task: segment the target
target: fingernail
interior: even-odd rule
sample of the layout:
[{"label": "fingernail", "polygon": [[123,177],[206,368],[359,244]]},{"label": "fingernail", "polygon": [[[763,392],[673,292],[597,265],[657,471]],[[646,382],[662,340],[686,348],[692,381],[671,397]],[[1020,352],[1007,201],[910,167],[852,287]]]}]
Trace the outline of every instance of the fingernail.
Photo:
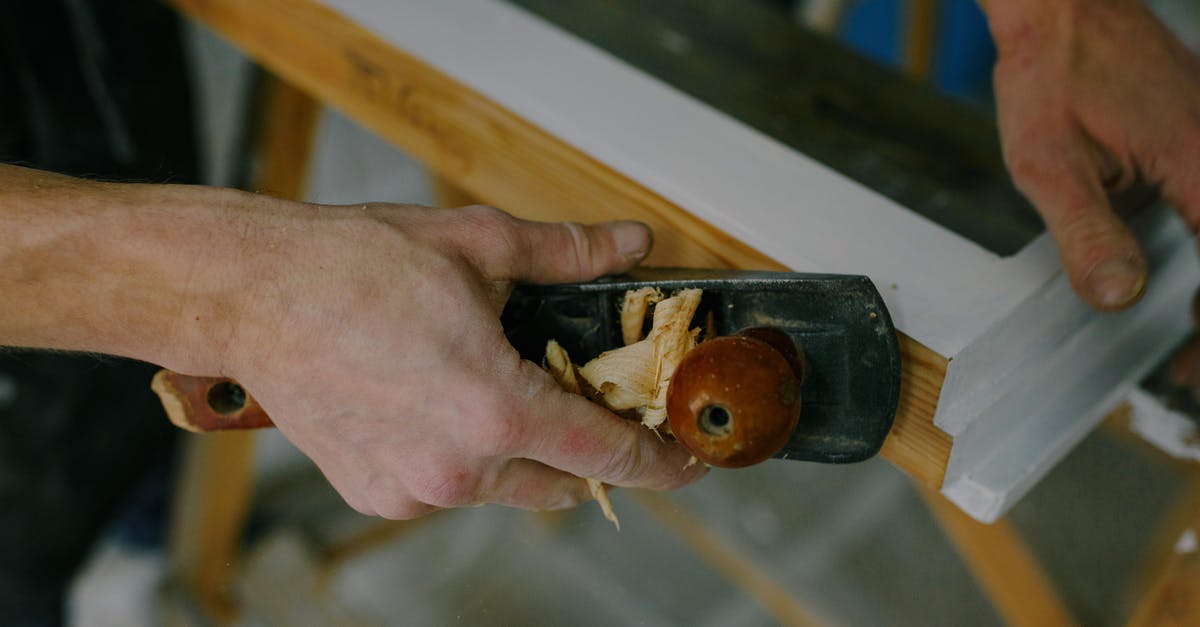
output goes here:
[{"label": "fingernail", "polygon": [[645,258],[649,251],[652,241],[652,232],[646,224],[635,221],[621,221],[608,224],[608,228],[616,245],[618,253],[628,260],[636,262]]},{"label": "fingernail", "polygon": [[1106,261],[1094,268],[1087,278],[1087,285],[1096,301],[1105,308],[1117,308],[1128,304],[1138,297],[1145,285],[1145,273],[1139,264],[1128,258],[1115,258]]}]

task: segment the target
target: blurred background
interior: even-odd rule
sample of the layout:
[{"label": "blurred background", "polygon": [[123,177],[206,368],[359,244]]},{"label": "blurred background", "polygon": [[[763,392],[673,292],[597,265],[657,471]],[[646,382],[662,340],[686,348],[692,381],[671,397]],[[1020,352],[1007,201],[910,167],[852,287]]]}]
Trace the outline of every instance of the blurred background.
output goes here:
[{"label": "blurred background", "polygon": [[[1005,620],[943,530],[955,514],[938,514],[904,475],[882,459],[843,467],[776,461],[738,471],[718,470],[696,485],[669,495],[615,491],[613,500],[623,526],[616,532],[593,503],[565,513],[537,514],[492,507],[443,512],[417,522],[391,522],[365,518],[345,506],[312,465],[275,431],[253,437],[254,492],[238,565],[230,564],[226,593],[241,610],[228,619],[243,625],[489,625],[493,624],[648,625],[992,625]],[[170,505],[181,499],[177,477],[185,437],[172,431],[147,386],[154,368],[113,359],[14,351],[0,353],[0,625],[111,625],[208,624],[213,618],[181,597],[167,558]],[[250,187],[258,100],[267,79],[244,56],[204,28],[182,21],[167,7],[151,1],[58,0],[44,3],[8,3],[0,9],[0,85],[0,138],[0,161],[113,179]],[[1184,498],[1197,486],[1195,468],[1143,444],[1115,419],[1089,437],[1009,515],[1009,520],[1080,625],[1123,625],[1134,609],[1146,562]],[[973,0],[755,1],[982,116],[991,114],[990,69],[995,57],[984,20]],[[333,110],[320,111],[305,198],[328,204],[380,201],[435,204],[447,197],[422,166]],[[1200,6],[1189,0],[1157,0],[1149,3],[1193,50],[1200,50]]]}]

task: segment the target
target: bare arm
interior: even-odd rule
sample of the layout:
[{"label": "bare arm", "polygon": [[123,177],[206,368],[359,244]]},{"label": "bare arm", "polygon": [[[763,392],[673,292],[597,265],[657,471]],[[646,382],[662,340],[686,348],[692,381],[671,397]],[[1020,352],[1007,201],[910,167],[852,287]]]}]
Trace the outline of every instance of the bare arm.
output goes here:
[{"label": "bare arm", "polygon": [[685,467],[687,452],[579,397],[564,393],[535,365],[521,360],[505,339],[497,318],[513,282],[585,280],[631,267],[648,252],[649,231],[635,222],[584,226],[524,222],[484,206],[449,211],[386,203],[335,207],[286,202],[239,192],[199,187],[120,185],[86,182],[9,166],[0,166],[0,344],[110,353],[146,360],[189,374],[233,376],[249,388],[288,438],[316,462],[349,504],[363,512],[397,518],[416,517],[437,508],[493,502],[529,508],[565,507],[588,498],[582,475],[619,485],[669,489],[697,479],[703,470]]},{"label": "bare arm", "polygon": [[[0,164],[0,290],[4,305],[0,309],[0,344],[116,354],[194,371],[217,372],[224,366],[216,348],[228,343],[230,313],[241,301],[239,277],[221,275],[238,266],[252,220],[249,211],[275,201],[224,190],[179,186],[118,185],[94,182]],[[239,231],[229,229],[229,214],[246,216],[246,226]]]}]

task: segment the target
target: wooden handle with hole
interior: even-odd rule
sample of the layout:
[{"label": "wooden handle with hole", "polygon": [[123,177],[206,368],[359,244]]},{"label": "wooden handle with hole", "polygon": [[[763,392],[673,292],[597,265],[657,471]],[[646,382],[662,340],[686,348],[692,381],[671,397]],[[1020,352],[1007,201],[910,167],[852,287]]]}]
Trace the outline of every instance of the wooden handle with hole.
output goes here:
[{"label": "wooden handle with hole", "polygon": [[179,374],[165,369],[159,371],[152,380],[151,388],[158,395],[171,422],[180,428],[199,433],[205,432],[267,428],[274,427],[274,423],[259,404],[236,382],[227,378],[199,377]]},{"label": "wooden handle with hole", "polygon": [[[806,372],[803,352],[787,334],[772,328],[751,328],[734,335],[711,339],[694,348],[677,367],[668,393],[668,417],[674,436],[700,460],[713,466],[738,467],[759,463],[773,456],[788,442],[800,414],[800,387]],[[263,408],[236,382],[227,378],[195,377],[161,369],[152,380],[152,390],[157,393],[172,424],[195,433],[275,427]]]}]

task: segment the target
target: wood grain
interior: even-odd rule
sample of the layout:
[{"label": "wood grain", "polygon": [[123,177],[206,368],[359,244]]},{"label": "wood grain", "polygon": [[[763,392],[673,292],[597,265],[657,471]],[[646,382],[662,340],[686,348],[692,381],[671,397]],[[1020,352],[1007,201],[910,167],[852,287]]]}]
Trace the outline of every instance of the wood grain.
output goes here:
[{"label": "wood grain", "polygon": [[[469,195],[528,219],[595,222],[613,219],[636,219],[650,224],[657,239],[648,265],[783,270],[778,262],[722,232],[633,181],[445,75],[429,65],[384,42],[361,27],[312,0],[168,0],[182,12],[214,29],[267,68],[341,111],[416,158]],[[914,341],[903,341],[906,365],[901,410],[883,455],[925,485],[941,485],[952,442],[931,423],[946,368],[946,359]]]},{"label": "wood grain", "polygon": [[1016,531],[1005,518],[990,525],[981,523],[968,516],[939,493],[922,488],[921,492],[929,508],[976,580],[1006,624],[1016,627],[1064,627],[1076,624],[1047,575]]}]

